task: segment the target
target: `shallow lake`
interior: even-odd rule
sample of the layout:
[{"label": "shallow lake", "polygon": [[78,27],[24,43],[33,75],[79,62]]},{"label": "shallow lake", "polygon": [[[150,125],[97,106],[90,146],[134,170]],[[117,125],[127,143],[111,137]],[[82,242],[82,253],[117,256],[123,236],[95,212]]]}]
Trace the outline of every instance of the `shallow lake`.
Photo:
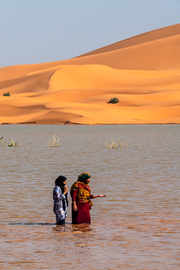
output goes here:
[{"label": "shallow lake", "polygon": [[[113,269],[159,269],[180,269],[180,130],[180,125],[136,125],[68,126],[50,125],[46,126],[26,125],[0,125],[0,135],[6,143],[2,145],[0,140],[0,199],[0,269]],[[93,194],[105,193],[107,198],[97,198],[93,200],[94,205],[91,211],[92,225],[71,225],[71,198],[69,198],[68,216],[65,227],[55,225],[55,217],[53,211],[52,191],[55,179],[61,174],[67,177],[67,185],[69,189],[83,170],[92,174],[90,185]],[[122,145],[119,149],[107,149],[106,141],[119,140]],[[49,138],[52,138],[53,133],[59,138],[60,147],[48,147]],[[19,143],[19,147],[8,147],[11,138]]]}]

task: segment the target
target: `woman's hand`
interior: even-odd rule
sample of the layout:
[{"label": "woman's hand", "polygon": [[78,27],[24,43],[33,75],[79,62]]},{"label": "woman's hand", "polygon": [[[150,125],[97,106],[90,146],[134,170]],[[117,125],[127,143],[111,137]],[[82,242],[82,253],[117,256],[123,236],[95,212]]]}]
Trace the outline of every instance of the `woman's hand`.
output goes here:
[{"label": "woman's hand", "polygon": [[76,212],[77,212],[77,205],[75,204],[73,204],[73,211]]},{"label": "woman's hand", "polygon": [[77,208],[76,202],[74,200],[73,203],[73,211],[77,212],[78,209]]},{"label": "woman's hand", "polygon": [[101,197],[103,197],[101,198],[106,197],[106,195],[101,194],[97,195],[91,195],[94,196],[90,198],[96,198]]},{"label": "woman's hand", "polygon": [[106,197],[106,195],[100,194],[99,193],[99,197]]},{"label": "woman's hand", "polygon": [[69,191],[68,190],[67,186],[64,186],[64,191],[63,195],[67,195],[65,194]]}]

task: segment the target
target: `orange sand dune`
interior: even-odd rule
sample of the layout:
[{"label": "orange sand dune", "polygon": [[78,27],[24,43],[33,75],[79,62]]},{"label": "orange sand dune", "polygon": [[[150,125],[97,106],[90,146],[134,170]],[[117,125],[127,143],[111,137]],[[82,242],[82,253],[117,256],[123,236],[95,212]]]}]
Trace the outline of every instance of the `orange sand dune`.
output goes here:
[{"label": "orange sand dune", "polygon": [[[180,55],[179,51],[180,43],[180,24],[178,24],[146,33],[99,49],[69,60],[30,65],[25,65],[6,67],[0,69],[0,123],[26,123],[49,124],[68,124],[72,123],[81,124],[126,124],[171,123],[180,123]],[[116,104],[111,104],[107,101],[116,96],[120,101]],[[11,96],[2,96],[9,91]]]},{"label": "orange sand dune", "polygon": [[175,25],[164,28],[159,29],[149,32],[136,36],[121,41],[104,47],[87,53],[79,56],[77,57],[82,57],[97,54],[104,53],[110,51],[116,50],[133,46],[140,44],[146,43],[148,42],[157,40],[172,36],[179,35],[180,33],[180,24],[176,24],[178,25]]}]

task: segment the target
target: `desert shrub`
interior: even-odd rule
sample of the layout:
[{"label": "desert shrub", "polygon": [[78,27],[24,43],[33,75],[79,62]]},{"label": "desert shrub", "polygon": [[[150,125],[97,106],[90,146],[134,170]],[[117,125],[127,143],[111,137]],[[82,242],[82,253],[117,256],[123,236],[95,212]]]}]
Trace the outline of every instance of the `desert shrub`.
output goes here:
[{"label": "desert shrub", "polygon": [[52,133],[52,138],[53,139],[49,138],[48,147],[59,147],[60,145],[59,140],[61,139],[55,135],[57,134],[55,134],[53,135]]},{"label": "desert shrub", "polygon": [[107,102],[109,103],[113,103],[114,104],[119,102],[119,99],[116,97],[112,98]]},{"label": "desert shrub", "polygon": [[6,93],[4,93],[3,96],[10,96],[10,93],[8,92]]}]

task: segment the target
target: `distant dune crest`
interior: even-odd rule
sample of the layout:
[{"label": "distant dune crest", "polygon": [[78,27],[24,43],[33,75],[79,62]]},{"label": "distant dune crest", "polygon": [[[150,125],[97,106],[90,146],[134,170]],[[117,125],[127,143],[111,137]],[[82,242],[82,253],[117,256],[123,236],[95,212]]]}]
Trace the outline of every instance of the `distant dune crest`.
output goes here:
[{"label": "distant dune crest", "polygon": [[[127,39],[79,56],[68,60],[47,63],[28,65],[22,65],[6,67],[0,69],[0,123],[14,123],[59,124],[131,124],[168,123],[180,123],[180,55],[179,51],[180,43],[180,24],[175,25],[156,30]],[[114,105],[107,102],[113,97],[117,97],[120,101]],[[8,92],[12,95],[9,96],[2,96]]]}]

